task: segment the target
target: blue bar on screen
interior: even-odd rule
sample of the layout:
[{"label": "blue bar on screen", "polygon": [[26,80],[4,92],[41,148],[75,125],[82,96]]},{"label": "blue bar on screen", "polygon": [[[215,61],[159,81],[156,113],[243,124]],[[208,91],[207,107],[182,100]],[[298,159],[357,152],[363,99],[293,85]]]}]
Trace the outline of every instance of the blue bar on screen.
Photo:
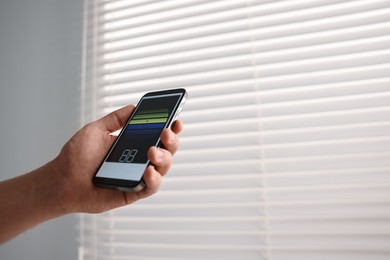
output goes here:
[{"label": "blue bar on screen", "polygon": [[127,129],[161,129],[166,125],[162,123],[152,123],[150,124],[134,124],[130,125],[130,124],[125,128]]}]

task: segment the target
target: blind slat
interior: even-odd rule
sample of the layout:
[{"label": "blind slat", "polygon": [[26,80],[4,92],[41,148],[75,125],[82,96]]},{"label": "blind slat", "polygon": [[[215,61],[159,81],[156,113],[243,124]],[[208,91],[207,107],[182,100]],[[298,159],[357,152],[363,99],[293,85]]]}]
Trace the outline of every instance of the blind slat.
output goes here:
[{"label": "blind slat", "polygon": [[185,123],[185,129],[180,135],[181,147],[175,157],[174,163],[156,195],[132,205],[97,215],[83,215],[80,221],[80,242],[82,259],[128,259],[147,260],[180,259],[247,259],[288,260],[325,259],[386,260],[390,255],[390,123],[390,2],[386,0],[365,1],[309,0],[276,1],[262,0],[245,1],[235,0],[156,1],[152,0],[119,1],[87,0],[89,9],[87,40],[87,82],[93,103],[83,105],[101,116],[129,103],[135,104],[144,93],[155,90],[185,87],[190,95],[180,117]]}]

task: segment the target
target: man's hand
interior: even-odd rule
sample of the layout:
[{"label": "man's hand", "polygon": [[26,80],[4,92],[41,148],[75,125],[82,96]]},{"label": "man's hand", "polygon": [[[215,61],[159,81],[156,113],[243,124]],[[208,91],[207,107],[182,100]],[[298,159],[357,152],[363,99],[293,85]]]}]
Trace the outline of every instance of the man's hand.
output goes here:
[{"label": "man's hand", "polygon": [[148,166],[144,174],[145,188],[138,192],[122,192],[117,190],[97,187],[93,185],[92,178],[116,137],[109,134],[123,127],[130,115],[134,111],[134,106],[130,105],[120,109],[111,113],[100,119],[85,126],[72,137],[64,146],[57,158],[53,161],[58,172],[60,173],[58,177],[58,200],[65,212],[80,212],[95,213],[126,205],[156,193],[161,183],[161,177],[165,175],[169,169],[172,163],[172,156],[177,151],[179,144],[178,139],[176,135],[182,130],[182,124],[179,120],[173,124],[172,129],[165,129],[162,133],[161,140],[165,148],[150,147],[148,154],[148,158],[154,166]]},{"label": "man's hand", "polygon": [[106,188],[100,188],[93,185],[92,178],[110,147],[116,138],[110,134],[121,128],[134,110],[134,106],[127,106],[83,127],[65,144],[60,153],[54,160],[31,172],[9,180],[0,182],[0,244],[38,224],[50,219],[74,212],[98,213],[129,204],[153,194],[157,191],[160,185],[162,176],[166,174],[172,163],[172,157],[178,148],[179,143],[177,135],[182,129],[182,123],[176,120],[171,129],[165,129],[161,135],[161,141],[165,148],[151,147],[148,152],[148,157],[153,165],[148,167],[144,174],[145,188],[138,192],[128,193]]}]

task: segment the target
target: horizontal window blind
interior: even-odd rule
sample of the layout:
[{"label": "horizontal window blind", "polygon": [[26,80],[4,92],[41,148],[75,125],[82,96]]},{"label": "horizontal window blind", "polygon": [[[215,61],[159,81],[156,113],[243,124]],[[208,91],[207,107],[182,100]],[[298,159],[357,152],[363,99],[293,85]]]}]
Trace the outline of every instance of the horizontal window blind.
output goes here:
[{"label": "horizontal window blind", "polygon": [[189,99],[181,114],[186,128],[180,136],[181,147],[175,158],[173,166],[156,195],[130,206],[97,215],[80,215],[80,259],[273,259],[390,259],[390,1],[297,0],[279,1],[260,0],[182,1],[173,0],[165,1],[142,0],[124,1],[85,0],[85,21],[84,100],[83,119],[90,121],[129,103],[135,103],[147,91],[184,87],[189,93]]}]

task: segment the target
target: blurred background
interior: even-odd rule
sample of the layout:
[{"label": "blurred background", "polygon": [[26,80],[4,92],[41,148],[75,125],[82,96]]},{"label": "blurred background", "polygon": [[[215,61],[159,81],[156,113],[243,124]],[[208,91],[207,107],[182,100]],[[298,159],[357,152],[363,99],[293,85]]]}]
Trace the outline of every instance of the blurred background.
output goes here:
[{"label": "blurred background", "polygon": [[[82,22],[82,1],[76,0],[65,1],[57,0],[39,0],[35,1],[15,0],[10,1],[2,0],[0,6],[0,115],[1,124],[0,145],[1,149],[0,166],[0,179],[4,180],[30,171],[50,160],[58,153],[64,143],[80,125],[80,101]],[[76,228],[77,218],[73,215],[47,222],[0,246],[0,259],[77,259]]]},{"label": "blurred background", "polygon": [[181,115],[186,127],[180,138],[181,147],[170,173],[166,177],[158,194],[134,205],[96,215],[68,216],[42,224],[0,247],[0,259],[83,259],[170,260],[174,259],[317,260],[328,259],[381,260],[390,258],[390,1],[386,0],[196,0],[190,1],[160,0],[10,1],[0,2],[0,56],[1,180],[30,171],[54,157],[67,139],[83,124],[129,103],[135,103],[146,92],[161,89],[185,87],[190,95]]}]

